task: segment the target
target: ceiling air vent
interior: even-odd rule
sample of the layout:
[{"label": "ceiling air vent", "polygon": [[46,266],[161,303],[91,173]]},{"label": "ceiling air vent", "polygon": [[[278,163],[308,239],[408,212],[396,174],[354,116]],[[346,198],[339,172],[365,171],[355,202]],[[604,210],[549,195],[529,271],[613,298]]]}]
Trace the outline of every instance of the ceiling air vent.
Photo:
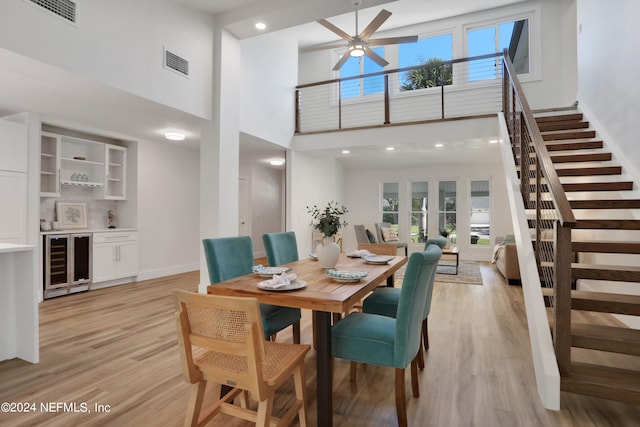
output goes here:
[{"label": "ceiling air vent", "polygon": [[76,2],[69,0],[28,0],[32,3],[72,23],[76,23]]},{"label": "ceiling air vent", "polygon": [[189,75],[189,62],[185,59],[168,50],[165,49],[165,59],[164,63],[165,67],[181,74],[188,77]]}]

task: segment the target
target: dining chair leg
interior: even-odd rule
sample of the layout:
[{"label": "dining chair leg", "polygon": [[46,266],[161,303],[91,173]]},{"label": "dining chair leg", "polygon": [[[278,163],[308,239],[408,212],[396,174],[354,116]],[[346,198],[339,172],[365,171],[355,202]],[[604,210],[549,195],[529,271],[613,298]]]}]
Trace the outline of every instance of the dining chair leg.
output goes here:
[{"label": "dining chair leg", "polygon": [[353,383],[356,381],[356,374],[357,366],[357,362],[351,361],[350,364],[350,382]]},{"label": "dining chair leg", "polygon": [[424,352],[423,354],[422,343],[422,338],[421,336],[421,341],[416,358],[417,358],[417,361],[418,367],[420,370],[424,370],[425,365]]},{"label": "dining chair leg", "polygon": [[419,397],[419,392],[418,377],[417,373],[418,369],[418,360],[419,354],[412,360],[411,365],[411,378],[413,397]]},{"label": "dining chair leg", "polygon": [[249,392],[245,390],[243,390],[240,395],[240,406],[245,409],[248,408],[249,400]]},{"label": "dining chair leg", "polygon": [[304,373],[304,362],[302,361],[294,371],[294,381],[295,387],[296,399],[300,402],[301,406],[298,412],[299,422],[300,427],[306,427],[307,424],[306,419],[306,410],[305,406],[306,398],[306,383]]},{"label": "dining chair leg", "polygon": [[423,345],[425,352],[429,350],[428,330],[427,318],[423,320],[422,329]]},{"label": "dining chair leg", "polygon": [[208,381],[198,381],[200,382],[191,385],[186,416],[185,422],[185,426],[190,426],[194,427],[198,425],[199,418],[207,382]]},{"label": "dining chair leg", "polygon": [[398,423],[399,427],[407,427],[406,403],[405,396],[405,378],[404,380],[405,373],[404,369],[399,368],[395,368],[395,386],[396,408]]},{"label": "dining chair leg", "polygon": [[272,392],[264,400],[259,402],[257,413],[256,426],[259,427],[267,427],[270,425],[274,396]]},{"label": "dining chair leg", "polygon": [[293,331],[293,343],[296,344],[300,344],[301,330],[300,321],[298,321],[292,325]]}]

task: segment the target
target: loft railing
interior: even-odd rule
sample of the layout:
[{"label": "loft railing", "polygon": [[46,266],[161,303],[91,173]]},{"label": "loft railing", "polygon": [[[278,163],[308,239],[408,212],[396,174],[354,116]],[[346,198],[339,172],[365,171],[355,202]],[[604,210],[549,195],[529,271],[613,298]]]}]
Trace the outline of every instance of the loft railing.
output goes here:
[{"label": "loft railing", "polygon": [[542,136],[524,94],[511,61],[507,56],[503,62],[503,110],[515,161],[519,172],[521,193],[528,215],[529,227],[535,230],[534,250],[542,285],[553,288],[553,295],[549,301],[553,308],[553,339],[557,362],[561,373],[566,374],[570,372],[571,324],[571,265],[572,259],[571,230],[576,226],[576,221],[559,178],[553,165]]},{"label": "loft railing", "polygon": [[295,88],[295,132],[299,134],[374,127],[401,124],[423,123],[432,121],[479,116],[494,115],[502,110],[502,53],[498,53],[444,61],[437,61],[422,65],[300,85]]}]

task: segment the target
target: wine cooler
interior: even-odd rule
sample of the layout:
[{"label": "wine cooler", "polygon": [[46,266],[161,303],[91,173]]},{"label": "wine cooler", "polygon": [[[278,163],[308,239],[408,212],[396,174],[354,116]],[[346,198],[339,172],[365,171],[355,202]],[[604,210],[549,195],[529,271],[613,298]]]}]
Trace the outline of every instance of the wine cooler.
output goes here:
[{"label": "wine cooler", "polygon": [[80,233],[76,234],[49,234],[43,236],[43,282],[45,299],[75,292],[89,290],[92,278],[92,264],[91,260],[92,238],[92,233]]}]

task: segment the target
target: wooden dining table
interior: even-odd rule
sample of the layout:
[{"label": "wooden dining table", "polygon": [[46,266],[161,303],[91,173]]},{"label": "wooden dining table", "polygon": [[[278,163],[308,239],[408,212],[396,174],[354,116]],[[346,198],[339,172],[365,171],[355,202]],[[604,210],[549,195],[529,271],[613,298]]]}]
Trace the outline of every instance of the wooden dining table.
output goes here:
[{"label": "wooden dining table", "polygon": [[318,262],[309,258],[283,265],[291,268],[290,273],[296,273],[298,279],[306,282],[306,286],[300,289],[287,291],[277,291],[263,290],[257,287],[258,283],[266,279],[254,273],[207,286],[207,294],[231,296],[253,297],[262,303],[313,310],[315,319],[316,362],[317,400],[317,423],[319,427],[332,426],[332,392],[333,364],[331,342],[331,331],[332,313],[348,313],[353,306],[377,287],[386,282],[387,286],[392,285],[393,274],[408,261],[405,256],[396,256],[386,264],[369,264],[358,258],[351,258],[342,254],[334,270],[341,271],[365,271],[369,274],[358,282],[346,283],[337,281],[327,276],[326,271]]}]

